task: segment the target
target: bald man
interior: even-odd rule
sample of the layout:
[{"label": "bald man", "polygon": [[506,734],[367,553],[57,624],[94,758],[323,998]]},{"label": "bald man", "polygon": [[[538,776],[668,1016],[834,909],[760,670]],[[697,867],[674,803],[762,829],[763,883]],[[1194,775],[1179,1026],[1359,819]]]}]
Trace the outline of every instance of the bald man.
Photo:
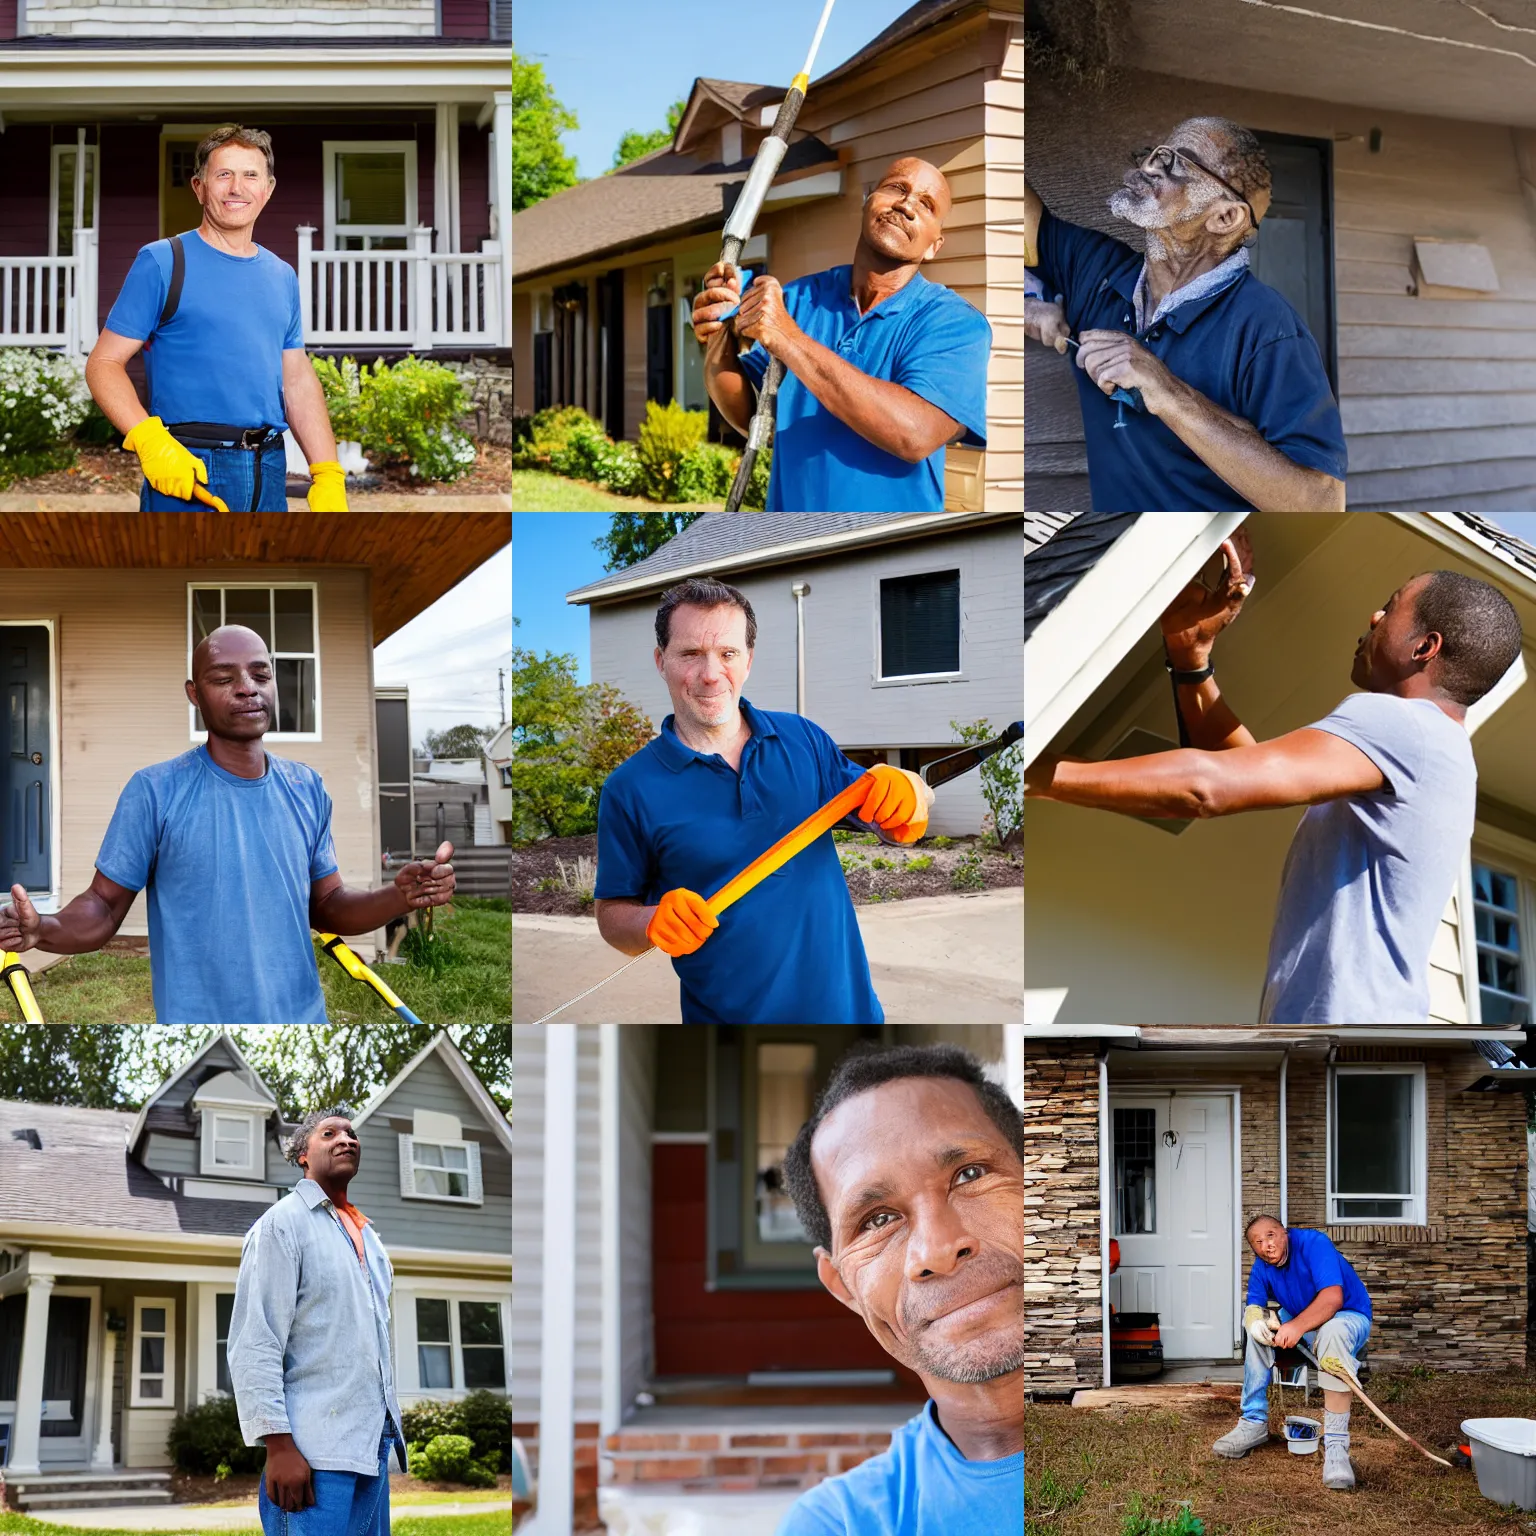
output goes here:
[{"label": "bald man", "polygon": [[1252,274],[1249,254],[1271,199],[1271,173],[1263,148],[1252,131],[1225,118],[1199,117],[1180,123],[1161,144],[1134,151],[1122,183],[1107,200],[1110,214],[1142,231],[1142,251],[1106,233],[1068,223],[1051,213],[1031,187],[1025,186],[1026,335],[1065,354],[1074,343],[1093,508],[1100,511],[1187,510],[1343,511],[1345,504],[1346,447],[1340,416],[1317,342],[1286,298]]},{"label": "bald man", "polygon": [[452,845],[441,844],[432,862],[408,864],[388,887],[364,891],[346,889],[338,872],[330,827],[332,802],[314,768],[266,753],[262,737],[276,726],[278,705],[274,668],[265,642],[249,628],[232,625],[215,629],[197,645],[185,691],[206,724],[207,742],[167,762],[137,770],[122,792],[100,849],[91,886],[56,915],[39,914],[19,884],[11,889],[13,905],[0,909],[0,949],[71,954],[97,951],[117,932],[138,890],[147,890],[155,1021],[187,1024],[324,1023],[327,1017],[309,930],[349,935],[370,932],[412,909],[443,905],[453,896]]},{"label": "bald man", "polygon": [[[958,294],[923,277],[918,268],[939,254],[953,197],[943,172],[925,160],[904,156],[891,164],[865,198],[853,263],[795,279],[785,286],[768,274],[755,277],[743,298],[735,271],[720,263],[708,271],[691,311],[695,337],[705,344],[705,386],[726,420],[745,435],[770,357],[781,359],[788,370],[778,393],[772,467],[766,504],[768,511],[943,511],[946,444],[986,447],[986,380],[992,331],[985,317]],[[754,344],[738,357],[738,337]],[[732,321],[724,318],[738,302],[741,309]]]}]

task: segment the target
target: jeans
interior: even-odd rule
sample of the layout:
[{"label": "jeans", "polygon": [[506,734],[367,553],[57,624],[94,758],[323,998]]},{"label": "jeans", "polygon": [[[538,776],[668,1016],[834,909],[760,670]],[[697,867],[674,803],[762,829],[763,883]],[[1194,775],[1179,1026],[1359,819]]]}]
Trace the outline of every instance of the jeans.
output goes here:
[{"label": "jeans", "polygon": [[[231,512],[258,511],[287,511],[285,438],[280,437],[263,449],[217,448],[183,445],[208,467],[207,490],[224,501]],[[183,500],[158,492],[146,481],[140,485],[139,511],[210,511],[206,504],[197,499]],[[259,499],[256,495],[257,460],[260,464]]]},{"label": "jeans", "polygon": [[286,1513],[269,1500],[264,1473],[259,1492],[259,1515],[264,1536],[390,1536],[391,1526],[389,1488],[390,1460],[396,1437],[387,1418],[379,1449],[379,1471],[373,1476],[349,1472],[314,1470],[311,1475],[315,1502],[299,1513]]},{"label": "jeans", "polygon": [[[1365,1343],[1370,1333],[1371,1319],[1355,1311],[1341,1310],[1317,1328],[1303,1336],[1303,1343],[1320,1361],[1330,1355],[1338,1355],[1354,1370],[1356,1353]],[[1267,1395],[1275,1354],[1274,1349],[1258,1344],[1245,1332],[1246,1344],[1241,1414],[1244,1419],[1268,1420]],[[1319,1372],[1319,1383],[1325,1390],[1346,1391],[1348,1386],[1339,1379]],[[1290,1321],[1293,1314],[1281,1308],[1281,1321]]]}]

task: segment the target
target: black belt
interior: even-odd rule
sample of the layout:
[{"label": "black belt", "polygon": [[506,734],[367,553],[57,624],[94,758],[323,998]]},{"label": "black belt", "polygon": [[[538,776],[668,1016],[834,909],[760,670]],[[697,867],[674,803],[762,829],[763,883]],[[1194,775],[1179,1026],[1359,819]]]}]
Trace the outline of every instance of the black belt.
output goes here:
[{"label": "black belt", "polygon": [[174,438],[186,444],[209,448],[216,447],[259,450],[280,439],[283,435],[281,429],[265,426],[246,428],[223,424],[200,422],[187,422],[168,425],[167,429]]}]

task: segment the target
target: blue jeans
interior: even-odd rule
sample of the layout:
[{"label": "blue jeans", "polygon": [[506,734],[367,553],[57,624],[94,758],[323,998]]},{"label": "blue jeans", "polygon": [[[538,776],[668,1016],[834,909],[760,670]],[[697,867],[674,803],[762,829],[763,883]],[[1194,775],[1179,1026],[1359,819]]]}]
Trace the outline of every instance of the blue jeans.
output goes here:
[{"label": "blue jeans", "polygon": [[299,1513],[286,1513],[270,1501],[264,1473],[259,1488],[259,1513],[264,1536],[390,1536],[389,1468],[396,1437],[387,1418],[379,1449],[379,1471],[374,1477],[343,1471],[316,1470],[312,1472],[314,1503]]},{"label": "blue jeans", "polygon": [[[1303,1344],[1320,1360],[1336,1354],[1354,1369],[1357,1351],[1365,1344],[1370,1332],[1370,1319],[1355,1311],[1341,1310],[1317,1328],[1303,1336]],[[1259,1345],[1245,1332],[1246,1344],[1241,1414],[1244,1419],[1268,1420],[1267,1394],[1275,1355],[1274,1349]],[[1319,1372],[1319,1384],[1326,1390],[1348,1391],[1346,1384],[1334,1377]],[[1281,1321],[1290,1321],[1293,1314],[1281,1308]]]},{"label": "blue jeans", "polygon": [[[207,448],[185,444],[189,451],[208,467],[207,489],[225,502],[231,513],[249,511],[286,511],[286,454],[283,437],[261,449]],[[183,500],[158,492],[146,481],[141,484],[139,511],[210,511],[206,504],[195,498]],[[260,462],[259,497],[256,484],[258,458]]]}]

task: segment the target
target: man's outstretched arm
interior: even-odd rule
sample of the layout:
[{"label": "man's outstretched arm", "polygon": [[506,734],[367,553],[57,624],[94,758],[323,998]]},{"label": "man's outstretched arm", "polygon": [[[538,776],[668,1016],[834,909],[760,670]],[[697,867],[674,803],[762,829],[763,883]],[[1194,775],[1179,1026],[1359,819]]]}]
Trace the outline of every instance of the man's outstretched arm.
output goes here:
[{"label": "man's outstretched arm", "polygon": [[1025,770],[1026,796],[1148,817],[1207,818],[1254,810],[1316,804],[1348,795],[1381,790],[1387,783],[1380,769],[1359,748],[1333,734],[1309,726],[1264,743],[1217,752],[1191,748],[1096,764],[1041,756]]},{"label": "man's outstretched arm", "polygon": [[18,952],[34,949],[57,954],[80,954],[96,951],[116,934],[137,893],[112,881],[96,870],[91,886],[54,915],[39,914],[22,886],[11,888],[12,905],[0,909],[0,949]]},{"label": "man's outstretched arm", "polygon": [[347,936],[367,933],[415,909],[446,905],[453,897],[456,878],[451,864],[452,844],[444,841],[437,850],[433,860],[414,862],[400,869],[392,883],[366,892],[345,888],[339,873],[333,873],[313,882],[310,901],[310,924],[316,931]]}]

